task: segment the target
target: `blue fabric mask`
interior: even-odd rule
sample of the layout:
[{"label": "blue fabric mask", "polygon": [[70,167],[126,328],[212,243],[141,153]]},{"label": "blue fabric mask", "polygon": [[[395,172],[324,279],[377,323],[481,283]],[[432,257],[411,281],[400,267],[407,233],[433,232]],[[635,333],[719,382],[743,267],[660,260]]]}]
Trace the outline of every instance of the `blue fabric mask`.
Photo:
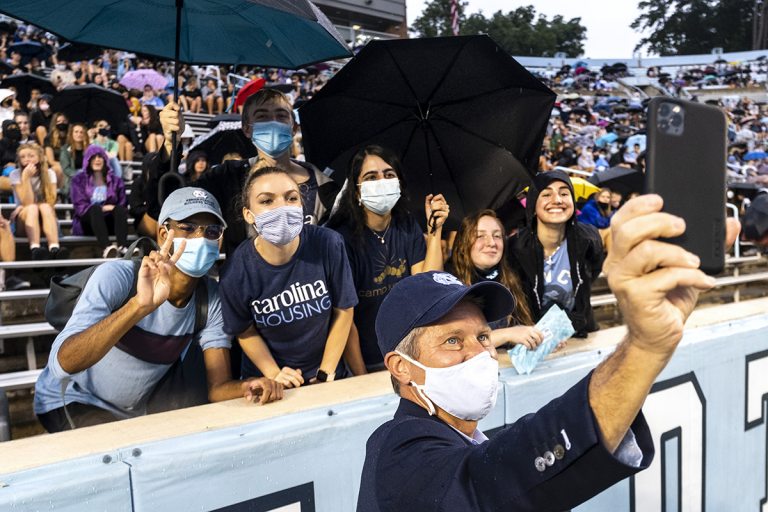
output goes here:
[{"label": "blue fabric mask", "polygon": [[[182,272],[192,277],[198,278],[204,276],[213,265],[219,256],[219,244],[217,240],[209,240],[203,237],[186,239],[186,245],[183,254],[176,263],[176,267]],[[183,238],[174,238],[173,242],[174,252],[178,251]]]},{"label": "blue fabric mask", "polygon": [[276,157],[286,152],[290,147],[293,141],[292,128],[290,125],[281,122],[273,121],[267,122],[258,122],[252,123],[252,128],[251,141],[257,148],[271,157]]},{"label": "blue fabric mask", "polygon": [[530,374],[542,359],[552,352],[560,342],[570,338],[575,332],[571,322],[566,313],[558,305],[553,305],[537,323],[535,327],[543,333],[545,339],[535,350],[531,351],[521,344],[517,344],[508,354],[518,374]]}]

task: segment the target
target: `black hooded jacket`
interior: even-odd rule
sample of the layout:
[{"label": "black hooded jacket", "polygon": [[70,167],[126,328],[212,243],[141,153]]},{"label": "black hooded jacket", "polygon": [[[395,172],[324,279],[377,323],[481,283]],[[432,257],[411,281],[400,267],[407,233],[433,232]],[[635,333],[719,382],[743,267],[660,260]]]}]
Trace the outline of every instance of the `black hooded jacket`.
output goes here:
[{"label": "black hooded jacket", "polygon": [[[568,175],[562,171],[554,170],[536,175],[529,190],[526,207],[528,223],[510,241],[507,257],[509,263],[519,276],[535,321],[539,320],[547,310],[542,308],[542,298],[544,294],[544,280],[543,273],[544,261],[543,246],[538,240],[536,228],[535,206],[539,193],[553,181],[561,181],[567,184],[573,198],[574,192]],[[576,213],[574,208],[574,215],[566,222],[566,236],[575,301],[572,311],[567,313],[576,331],[575,337],[586,337],[587,333],[598,329],[593,314],[590,301],[592,284],[600,274],[604,257],[602,242],[597,229],[593,226],[576,222]]]}]

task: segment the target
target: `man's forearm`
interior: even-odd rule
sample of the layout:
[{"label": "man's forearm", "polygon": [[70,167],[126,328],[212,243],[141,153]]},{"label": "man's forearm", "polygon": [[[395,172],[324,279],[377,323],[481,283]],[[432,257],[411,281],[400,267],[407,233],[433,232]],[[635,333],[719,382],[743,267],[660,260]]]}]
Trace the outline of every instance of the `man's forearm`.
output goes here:
[{"label": "man's forearm", "polygon": [[122,307],[113,313],[84,331],[66,339],[59,350],[57,356],[59,364],[64,371],[70,374],[81,372],[91,367],[104,357],[109,350],[126,334],[128,330],[150,312],[146,309],[139,306],[133,298]]},{"label": "man's forearm", "polygon": [[612,354],[596,368],[592,375],[589,386],[589,402],[603,437],[606,448],[611,452],[615,451],[639,412],[654,382],[671,357],[672,353],[666,354],[652,353],[637,347],[629,336],[623,340]]}]

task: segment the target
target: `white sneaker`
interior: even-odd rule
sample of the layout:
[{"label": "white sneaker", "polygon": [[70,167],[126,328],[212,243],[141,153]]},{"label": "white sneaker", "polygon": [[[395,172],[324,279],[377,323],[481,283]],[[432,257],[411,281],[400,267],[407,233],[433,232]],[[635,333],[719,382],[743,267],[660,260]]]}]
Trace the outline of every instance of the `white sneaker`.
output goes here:
[{"label": "white sneaker", "polygon": [[103,258],[108,259],[117,258],[119,254],[119,251],[117,245],[113,244],[104,249],[103,256]]}]

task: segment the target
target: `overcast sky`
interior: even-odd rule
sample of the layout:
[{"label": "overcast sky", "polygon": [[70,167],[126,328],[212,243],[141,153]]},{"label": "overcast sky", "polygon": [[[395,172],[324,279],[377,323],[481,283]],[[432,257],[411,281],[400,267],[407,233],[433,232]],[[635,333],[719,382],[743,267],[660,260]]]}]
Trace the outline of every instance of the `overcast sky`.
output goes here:
[{"label": "overcast sky", "polygon": [[[560,14],[567,20],[576,17],[581,17],[582,23],[587,29],[584,56],[590,58],[631,58],[635,46],[641,37],[640,33],[634,31],[629,26],[638,15],[637,4],[639,0],[537,0],[522,1],[516,0],[468,0],[467,14],[482,11],[487,18],[499,10],[507,12],[523,5],[534,5],[538,13],[545,14],[550,20],[553,15]],[[426,2],[425,0],[407,0],[407,14],[409,25],[420,15]]]}]

